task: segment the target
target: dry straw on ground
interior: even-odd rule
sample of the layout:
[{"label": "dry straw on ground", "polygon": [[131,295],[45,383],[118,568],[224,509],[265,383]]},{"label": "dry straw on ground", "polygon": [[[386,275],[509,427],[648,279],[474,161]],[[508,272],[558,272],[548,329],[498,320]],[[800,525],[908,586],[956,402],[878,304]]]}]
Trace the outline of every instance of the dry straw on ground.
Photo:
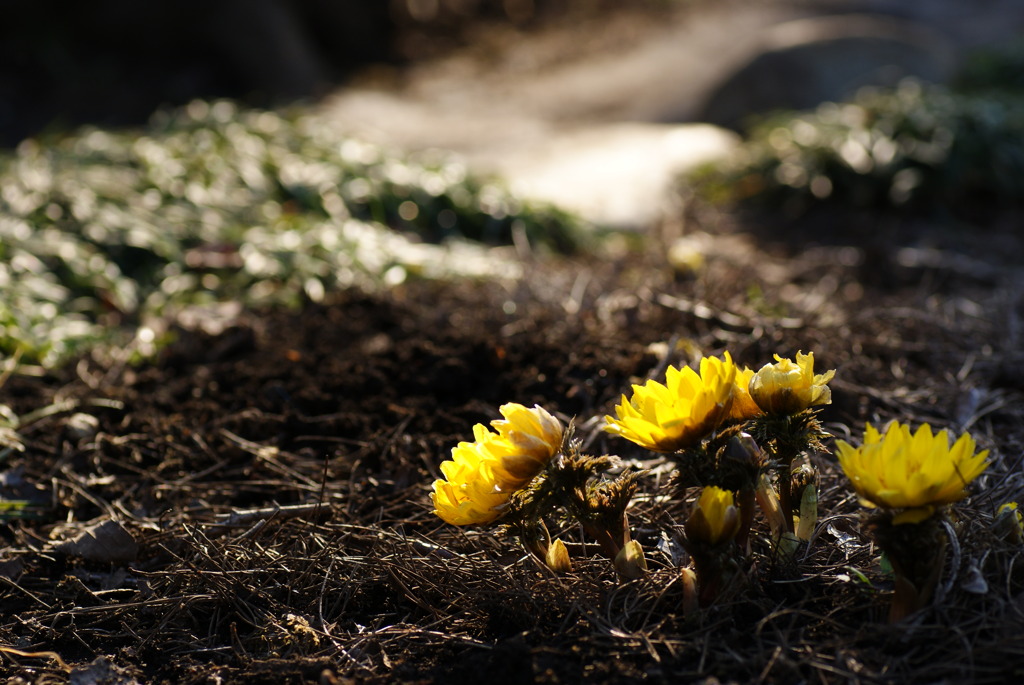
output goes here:
[{"label": "dry straw on ground", "polygon": [[[254,312],[216,338],[186,332],[153,363],[131,368],[115,358],[89,358],[40,378],[12,374],[3,387],[3,401],[18,416],[60,403],[67,411],[41,412],[16,428],[22,447],[3,451],[3,496],[32,501],[35,517],[14,518],[0,528],[0,663],[13,682],[64,682],[68,669],[104,668],[123,682],[461,682],[487,675],[494,682],[625,682],[643,678],[756,682],[1008,682],[1021,675],[1024,580],[1020,548],[995,538],[989,526],[998,504],[1023,494],[1019,274],[1021,252],[980,253],[959,238],[832,234],[829,244],[789,246],[735,235],[703,218],[705,266],[698,275],[675,273],[659,254],[612,256],[601,262],[526,263],[529,278],[508,284],[408,284],[380,297],[347,293],[298,313]],[[682,614],[679,531],[696,495],[667,488],[672,472],[645,452],[601,434],[599,421],[630,382],[727,347],[742,364],[755,364],[775,353],[812,349],[823,368],[837,368],[832,404],[822,416],[831,432],[849,440],[850,427],[892,419],[970,429],[994,459],[975,496],[955,508],[958,546],[942,576],[935,606],[896,626],[885,625],[887,578],[859,521],[860,510],[831,455],[817,455],[822,517],[811,543],[789,566],[772,560],[765,523],[757,522],[749,586],[696,614]],[[559,531],[574,559],[574,572],[557,577],[493,529],[448,527],[429,512],[428,489],[450,448],[505,402],[538,403],[576,421],[590,451],[641,460],[649,470],[630,514],[634,537],[645,547],[650,571],[640,580],[623,584],[574,527]],[[115,558],[124,549],[70,553],[59,544],[108,519],[117,521],[138,548],[129,562]],[[96,416],[95,430],[70,430],[67,418],[76,410]],[[987,264],[983,275],[961,268],[965,253]]]}]

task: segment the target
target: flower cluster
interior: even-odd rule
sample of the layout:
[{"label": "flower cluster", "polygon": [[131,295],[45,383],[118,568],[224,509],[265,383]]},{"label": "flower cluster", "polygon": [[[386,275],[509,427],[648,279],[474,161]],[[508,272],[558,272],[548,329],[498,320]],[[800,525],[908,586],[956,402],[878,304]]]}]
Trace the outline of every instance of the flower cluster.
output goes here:
[{"label": "flower cluster", "polygon": [[827,384],[834,375],[834,369],[819,375],[813,373],[814,353],[797,353],[795,362],[775,355],[776,363],[766,364],[755,373],[752,369],[737,366],[727,351],[722,359],[707,356],[700,361],[699,372],[689,368],[667,367],[665,384],[652,380],[633,386],[632,398],[623,397],[615,408],[616,418],[606,417],[605,431],[625,438],[651,451],[672,452],[693,447],[724,422],[740,422],[763,415],[794,415],[811,408],[831,403],[831,393]]},{"label": "flower cluster", "polygon": [[[813,353],[797,352],[794,360],[778,356],[757,370],[738,366],[727,351],[720,357],[703,357],[695,368],[668,366],[664,379],[634,385],[604,420],[602,430],[674,460],[681,489],[702,488],[681,530],[690,561],[682,573],[686,611],[713,602],[749,582],[752,554],[750,535],[758,506],[770,529],[773,559],[785,567],[797,564],[796,550],[813,542],[818,516],[816,453],[828,452],[821,440],[829,437],[818,420],[819,408],[831,403],[834,369],[815,374]],[[597,542],[623,580],[637,579],[648,571],[642,547],[630,535],[626,511],[641,474],[622,471],[614,481],[600,475],[622,465],[615,456],[591,457],[580,453],[580,443],[572,439],[573,425],[566,427],[544,409],[508,403],[499,409],[504,418],[473,427],[474,441],[459,443],[441,467],[444,478],[434,482],[431,497],[436,515],[455,525],[489,523],[501,518],[534,556],[556,573],[570,572],[572,565],[565,543],[550,536],[545,521],[557,508],[576,519],[583,533]],[[925,606],[931,599],[945,555],[947,530],[944,509],[968,496],[968,487],[989,467],[988,455],[967,432],[955,438],[924,423],[916,429],[894,422],[881,431],[868,423],[859,447],[837,439],[837,460],[862,504],[871,510],[864,523],[891,564],[895,581],[890,616],[895,621]],[[1024,537],[1024,518],[1013,501],[998,510],[992,528],[998,536],[1017,545]]]}]

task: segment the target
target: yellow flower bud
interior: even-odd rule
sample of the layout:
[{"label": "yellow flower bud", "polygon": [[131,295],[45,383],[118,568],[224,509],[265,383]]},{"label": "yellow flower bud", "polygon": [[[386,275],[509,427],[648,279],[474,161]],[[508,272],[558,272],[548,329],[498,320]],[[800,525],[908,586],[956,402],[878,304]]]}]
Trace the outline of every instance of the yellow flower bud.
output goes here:
[{"label": "yellow flower bud", "polygon": [[802,541],[809,542],[815,529],[818,519],[818,507],[817,488],[815,483],[809,483],[804,488],[801,497],[799,513],[799,519],[797,524],[795,533],[797,538]]},{"label": "yellow flower bud", "polygon": [[572,572],[572,567],[571,560],[567,549],[563,541],[559,539],[555,539],[548,547],[545,556],[545,562],[549,569],[558,574]]},{"label": "yellow flower bud", "polygon": [[1017,503],[1012,501],[1004,503],[998,507],[993,527],[997,535],[1003,539],[1013,543],[1020,544],[1024,539],[1024,516],[1018,507]]},{"label": "yellow flower bud", "polygon": [[759,477],[755,491],[756,500],[769,524],[773,539],[778,540],[787,529],[786,520],[781,508],[777,493],[766,475],[762,473]]},{"label": "yellow flower bud", "polygon": [[683,600],[682,605],[684,614],[692,614],[699,610],[699,595],[697,585],[697,575],[694,569],[688,568],[682,568],[680,574],[683,590]]},{"label": "yellow flower bud", "polygon": [[642,548],[638,542],[634,540],[627,541],[613,561],[613,565],[620,576],[628,580],[634,580],[642,577],[648,570],[644,553]]},{"label": "yellow flower bud", "polygon": [[685,532],[691,543],[714,547],[731,542],[740,529],[740,517],[732,492],[715,486],[709,486],[704,489],[694,510],[684,525]]}]

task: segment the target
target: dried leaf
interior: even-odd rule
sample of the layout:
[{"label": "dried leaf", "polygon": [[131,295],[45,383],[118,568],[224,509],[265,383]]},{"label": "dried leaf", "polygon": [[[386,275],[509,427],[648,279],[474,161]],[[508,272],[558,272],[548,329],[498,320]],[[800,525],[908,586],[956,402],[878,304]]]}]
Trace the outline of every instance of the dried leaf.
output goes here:
[{"label": "dried leaf", "polygon": [[139,681],[122,668],[117,666],[104,657],[99,657],[85,667],[75,668],[70,672],[69,685],[139,685]]},{"label": "dried leaf", "polygon": [[73,539],[54,545],[53,549],[58,552],[79,557],[91,561],[115,563],[133,561],[138,553],[138,544],[121,523],[110,519],[85,530]]}]

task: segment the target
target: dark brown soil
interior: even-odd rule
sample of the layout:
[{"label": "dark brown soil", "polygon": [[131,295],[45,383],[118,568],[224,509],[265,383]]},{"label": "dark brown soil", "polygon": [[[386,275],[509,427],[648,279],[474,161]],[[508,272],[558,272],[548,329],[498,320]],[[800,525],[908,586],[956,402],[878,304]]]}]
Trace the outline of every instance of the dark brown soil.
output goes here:
[{"label": "dark brown soil", "polygon": [[[677,682],[1010,682],[1021,675],[1024,581],[1020,552],[993,538],[988,526],[997,504],[1023,495],[1020,336],[1022,245],[1013,231],[988,230],[984,243],[934,229],[824,236],[795,246],[733,232],[719,216],[692,217],[687,231],[704,230],[706,265],[698,275],[676,273],[663,258],[675,228],[666,227],[642,249],[591,261],[530,260],[520,283],[410,283],[383,294],[343,292],[300,311],[250,312],[219,336],[184,331],[155,361],[133,366],[99,354],[40,377],[12,374],[0,390],[0,400],[27,421],[18,429],[26,450],[3,453],[0,496],[33,501],[35,514],[0,525],[0,670],[14,682],[66,682],[67,670],[45,652],[53,652],[88,682],[200,683],[407,682],[631,682],[645,678]],[[829,455],[814,456],[822,474],[819,536],[793,569],[772,564],[760,521],[748,586],[734,598],[689,616],[681,612],[678,529],[690,506],[648,453],[596,430],[623,390],[664,366],[727,350],[750,366],[812,349],[821,368],[837,368],[833,403],[822,416],[831,432],[859,436],[865,422],[895,418],[971,430],[994,459],[974,498],[958,507],[962,553],[944,572],[942,600],[909,622],[891,628],[883,623],[889,582],[857,519],[859,509]],[[576,422],[588,448],[653,467],[629,516],[652,570],[646,578],[625,585],[573,526],[561,532],[574,558],[574,572],[556,578],[493,527],[449,527],[431,514],[427,493],[449,449],[509,401],[540,405]],[[61,546],[92,524],[118,520],[126,532],[97,545]],[[92,430],[76,412],[99,419]]]}]

